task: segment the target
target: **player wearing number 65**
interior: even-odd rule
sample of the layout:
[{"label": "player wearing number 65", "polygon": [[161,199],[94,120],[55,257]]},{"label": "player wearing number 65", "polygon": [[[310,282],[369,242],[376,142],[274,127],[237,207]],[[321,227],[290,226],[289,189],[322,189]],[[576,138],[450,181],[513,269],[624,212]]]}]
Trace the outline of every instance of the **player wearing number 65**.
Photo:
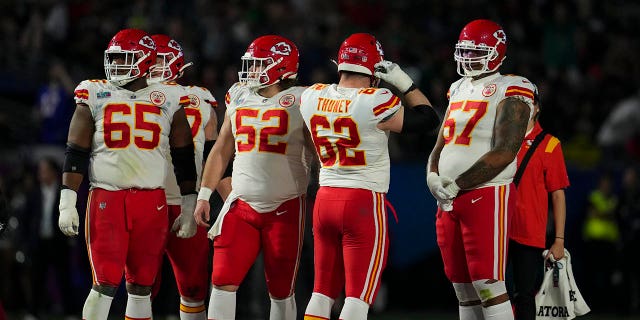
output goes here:
[{"label": "player wearing number 65", "polygon": [[[313,223],[315,274],[313,294],[305,312],[305,319],[329,319],[333,302],[344,289],[347,296],[339,318],[345,320],[366,319],[369,307],[373,303],[379,288],[382,272],[387,262],[388,236],[385,201],[390,181],[390,162],[388,148],[388,136],[390,131],[396,132],[427,131],[435,129],[439,123],[437,116],[424,94],[414,85],[412,80],[397,64],[383,60],[382,47],[372,34],[357,33],[348,37],[342,44],[338,53],[337,66],[340,79],[338,84],[316,84],[306,89],[302,96],[301,113],[311,134],[321,165],[319,180],[320,184],[314,207]],[[399,97],[393,94],[389,89],[377,88],[381,79],[397,88],[403,96],[409,108],[404,108]]]},{"label": "player wearing number 65", "polygon": [[85,174],[89,173],[90,191],[85,221],[85,235],[93,278],[93,286],[83,308],[82,319],[107,319],[111,303],[124,273],[128,295],[125,319],[151,319],[150,291],[159,268],[168,231],[167,203],[164,190],[166,154],[170,151],[181,195],[195,193],[196,173],[193,142],[189,125],[183,106],[190,103],[180,86],[169,86],[162,84],[147,85],[146,79],[150,68],[156,61],[156,45],[152,38],[142,30],[126,29],[116,33],[104,53],[105,80],[87,80],[80,83],[75,90],[76,109],[70,124],[61,189],[59,227],[63,233],[71,237],[78,234],[79,218],[76,206],[77,190]]},{"label": "player wearing number 65", "polygon": [[236,303],[236,292],[258,255],[262,250],[268,291],[271,299],[270,320],[295,320],[297,312],[294,295],[295,281],[300,261],[303,238],[305,211],[305,195],[309,179],[309,162],[312,158],[313,147],[299,111],[300,95],[304,88],[295,86],[298,70],[298,49],[291,40],[275,35],[265,35],[254,40],[241,58],[242,68],[239,74],[239,81],[228,90],[225,100],[227,110],[219,136],[206,161],[196,208],[194,214],[199,224],[206,226],[209,219],[209,197],[218,184],[229,161],[235,152],[232,177],[232,189],[217,219],[209,231],[209,237],[213,239],[214,253],[212,276],[212,289],[209,302],[208,319],[235,319]]}]

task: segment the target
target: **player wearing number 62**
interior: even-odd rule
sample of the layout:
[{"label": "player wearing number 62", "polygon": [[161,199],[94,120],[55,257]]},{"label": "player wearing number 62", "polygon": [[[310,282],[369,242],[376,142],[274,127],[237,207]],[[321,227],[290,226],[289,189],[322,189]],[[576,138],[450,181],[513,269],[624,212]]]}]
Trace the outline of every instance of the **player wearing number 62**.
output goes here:
[{"label": "player wearing number 62", "polygon": [[142,30],[126,29],[115,34],[105,51],[104,66],[107,80],[83,80],[75,90],[76,109],[70,124],[61,189],[59,227],[68,236],[78,235],[79,218],[76,206],[77,190],[83,178],[88,173],[91,187],[85,221],[85,235],[93,278],[93,286],[86,300],[82,315],[83,319],[107,319],[111,303],[124,274],[128,296],[125,319],[151,319],[150,292],[159,268],[168,231],[167,203],[164,190],[166,155],[170,150],[181,195],[195,193],[196,173],[193,142],[189,125],[183,106],[190,103],[181,87],[156,84],[148,85],[146,80],[150,67],[155,64],[157,55],[155,41]]},{"label": "player wearing number 62", "polygon": [[208,319],[235,319],[236,303],[236,292],[258,255],[262,250],[268,291],[271,299],[270,320],[295,320],[297,312],[294,295],[295,281],[300,261],[303,238],[305,214],[305,195],[308,183],[309,165],[313,151],[310,139],[299,111],[300,95],[304,88],[295,86],[298,69],[298,50],[291,40],[276,35],[265,35],[254,40],[241,58],[242,68],[239,74],[239,81],[228,90],[225,100],[227,110],[219,136],[206,161],[194,216],[200,225],[206,226],[209,219],[209,197],[218,184],[229,161],[235,152],[232,177],[232,189],[218,217],[209,232],[209,237],[213,239],[214,255],[211,281],[213,286],[209,302]]},{"label": "player wearing number 62", "polygon": [[[390,180],[390,162],[388,148],[388,136],[390,131],[396,132],[427,131],[435,129],[440,122],[425,95],[414,85],[412,80],[397,64],[383,60],[382,47],[372,34],[357,33],[348,37],[342,44],[338,52],[337,67],[340,79],[338,84],[315,84],[304,91],[300,108],[305,122],[311,133],[321,164],[319,180],[320,186],[316,198],[313,215],[315,276],[313,294],[305,312],[305,320],[330,319],[332,304],[344,288],[346,295],[345,303],[340,315],[341,320],[366,319],[369,307],[373,303],[379,288],[382,273],[387,261],[388,240],[387,219],[385,203]],[[381,79],[395,87],[403,96],[409,108],[404,108],[399,97],[387,89],[377,87]]]}]

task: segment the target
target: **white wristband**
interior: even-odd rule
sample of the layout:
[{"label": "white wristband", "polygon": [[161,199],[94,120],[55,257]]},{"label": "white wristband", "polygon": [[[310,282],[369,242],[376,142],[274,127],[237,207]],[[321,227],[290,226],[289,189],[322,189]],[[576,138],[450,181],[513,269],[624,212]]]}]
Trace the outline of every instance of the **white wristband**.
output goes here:
[{"label": "white wristband", "polygon": [[198,194],[197,200],[204,200],[209,201],[210,198],[213,192],[213,190],[207,187],[201,186],[201,187]]},{"label": "white wristband", "polygon": [[60,207],[63,208],[75,207],[77,200],[77,192],[71,189],[62,189],[60,192]]}]

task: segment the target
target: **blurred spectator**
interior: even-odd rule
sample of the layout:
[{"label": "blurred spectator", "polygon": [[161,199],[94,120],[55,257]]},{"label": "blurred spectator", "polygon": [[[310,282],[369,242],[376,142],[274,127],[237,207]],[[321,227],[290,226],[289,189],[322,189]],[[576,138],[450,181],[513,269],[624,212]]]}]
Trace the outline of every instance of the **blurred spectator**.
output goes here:
[{"label": "blurred spectator", "polygon": [[640,89],[630,96],[617,103],[604,121],[597,135],[597,144],[602,147],[605,155],[604,164],[610,166],[614,166],[626,158],[640,160],[640,153],[638,149],[640,145]]},{"label": "blurred spectator", "polygon": [[634,166],[628,166],[623,173],[620,200],[617,210],[617,214],[619,221],[620,231],[622,246],[622,255],[625,259],[622,261],[623,281],[623,292],[622,296],[626,298],[621,301],[623,307],[623,311],[633,313],[638,315],[640,311],[640,257],[637,252],[640,252],[640,180],[638,180],[638,168]]},{"label": "blurred spectator", "polygon": [[30,250],[29,255],[32,261],[30,272],[31,289],[28,310],[37,319],[49,314],[71,314],[78,311],[72,309],[69,297],[71,282],[70,273],[69,240],[58,229],[57,224],[59,213],[58,209],[61,174],[60,166],[54,158],[46,157],[39,161],[37,170],[38,184],[27,196],[24,228],[25,238],[28,242]]},{"label": "blurred spectator", "polygon": [[619,230],[615,218],[615,210],[619,200],[613,191],[613,178],[610,173],[604,173],[599,179],[596,189],[592,191],[588,198],[587,209],[587,216],[583,228],[583,236],[585,243],[585,250],[586,254],[584,258],[585,263],[584,267],[591,280],[585,282],[584,296],[594,310],[611,310],[616,304],[614,297],[618,298],[619,294],[613,294],[613,276],[617,266],[618,252],[617,246],[620,240]]},{"label": "blurred spectator", "polygon": [[69,121],[73,112],[73,92],[75,84],[69,75],[64,64],[61,60],[54,58],[50,62],[47,81],[38,90],[36,103],[38,107],[34,108],[36,121],[40,123],[40,133],[39,142],[47,144],[63,144],[67,141],[68,125]]}]

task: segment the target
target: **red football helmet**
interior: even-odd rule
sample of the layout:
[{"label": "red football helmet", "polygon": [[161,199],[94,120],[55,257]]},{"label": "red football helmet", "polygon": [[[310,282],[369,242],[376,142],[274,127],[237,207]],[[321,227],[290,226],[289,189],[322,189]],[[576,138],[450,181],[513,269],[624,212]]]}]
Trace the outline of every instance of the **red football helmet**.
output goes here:
[{"label": "red football helmet", "polygon": [[457,70],[459,75],[464,76],[476,76],[485,73],[490,73],[496,71],[500,66],[505,58],[507,43],[507,37],[501,26],[491,20],[478,19],[467,24],[462,30],[455,48],[454,56],[457,63]]},{"label": "red football helmet", "polygon": [[157,47],[157,55],[156,64],[151,67],[149,75],[149,82],[160,82],[170,80],[174,80],[181,77],[184,69],[193,64],[191,63],[184,64],[184,54],[181,46],[175,40],[164,34],[157,34],[151,36]]},{"label": "red football helmet", "polygon": [[374,76],[375,64],[384,60],[384,53],[380,44],[373,35],[366,33],[355,33],[348,37],[341,45],[338,54],[338,71],[348,71],[366,74],[366,75]]},{"label": "red football helmet", "polygon": [[145,77],[156,60],[156,46],[152,38],[144,31],[137,29],[125,29],[118,32],[110,41],[104,55],[104,66],[107,79],[115,85],[122,86],[130,82],[135,79]]},{"label": "red football helmet", "polygon": [[269,86],[285,79],[296,79],[298,70],[299,60],[299,53],[295,44],[290,40],[278,35],[265,35],[254,40],[248,47],[244,55],[241,57],[242,63],[241,71],[238,73],[240,82],[246,84],[253,89],[257,89]]}]

